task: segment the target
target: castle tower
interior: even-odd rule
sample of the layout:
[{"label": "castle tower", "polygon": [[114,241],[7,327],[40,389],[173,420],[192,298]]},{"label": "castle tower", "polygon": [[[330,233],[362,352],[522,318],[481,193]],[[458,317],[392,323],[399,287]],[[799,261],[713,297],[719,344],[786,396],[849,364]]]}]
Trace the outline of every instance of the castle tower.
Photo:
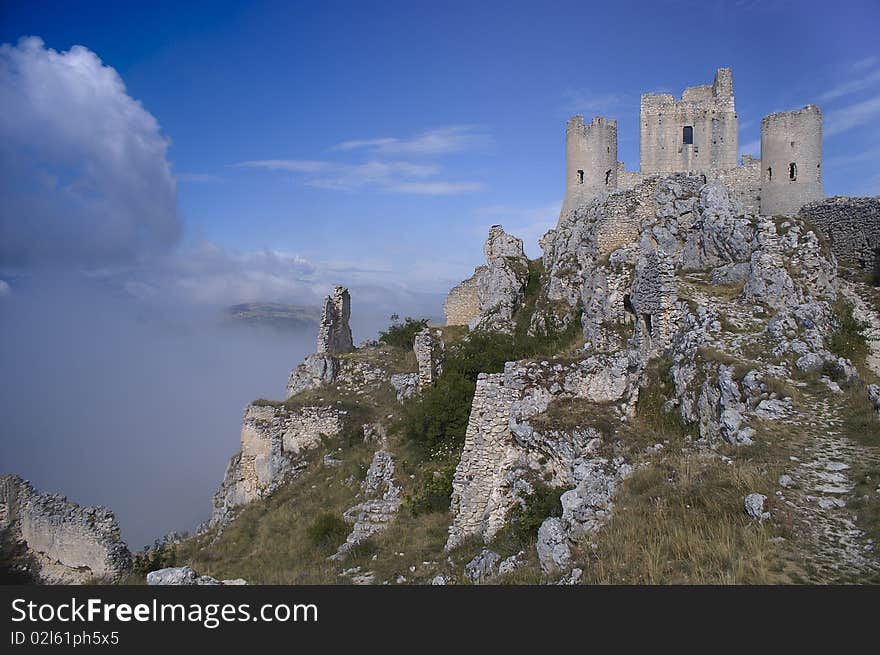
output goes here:
[{"label": "castle tower", "polygon": [[605,192],[616,190],[617,186],[617,121],[595,116],[590,124],[584,124],[583,116],[577,115],[568,120],[566,134],[566,195],[562,210],[563,214]]},{"label": "castle tower", "polygon": [[814,105],[807,105],[803,109],[772,114],[763,118],[761,126],[761,213],[765,215],[795,215],[804,204],[824,198],[821,174],[822,150],[822,117],[820,109]]},{"label": "castle tower", "polygon": [[713,83],[685,88],[679,101],[671,94],[646,93],[641,96],[640,123],[640,171],[644,174],[734,169],[737,165],[738,151],[738,117],[736,113],[731,68],[721,68],[716,71]]}]

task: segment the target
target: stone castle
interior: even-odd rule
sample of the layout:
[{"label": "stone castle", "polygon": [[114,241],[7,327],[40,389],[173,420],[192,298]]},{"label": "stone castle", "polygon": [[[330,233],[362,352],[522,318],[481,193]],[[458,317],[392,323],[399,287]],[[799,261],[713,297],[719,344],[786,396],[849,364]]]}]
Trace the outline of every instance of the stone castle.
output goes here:
[{"label": "stone castle", "polygon": [[596,117],[587,125],[579,114],[569,119],[566,131],[566,195],[562,210],[564,214],[604,193],[630,189],[653,176],[676,173],[695,173],[708,182],[719,181],[729,187],[747,211],[764,215],[795,215],[804,204],[823,199],[821,168],[822,160],[822,114],[816,105],[808,105],[802,109],[772,114],[763,118],[761,126],[761,159],[746,155],[738,166],[738,125],[731,68],[719,68],[712,83],[686,88],[679,99],[667,93],[644,93],[641,98],[640,123],[640,171],[628,171],[617,155],[617,121],[604,117]]}]

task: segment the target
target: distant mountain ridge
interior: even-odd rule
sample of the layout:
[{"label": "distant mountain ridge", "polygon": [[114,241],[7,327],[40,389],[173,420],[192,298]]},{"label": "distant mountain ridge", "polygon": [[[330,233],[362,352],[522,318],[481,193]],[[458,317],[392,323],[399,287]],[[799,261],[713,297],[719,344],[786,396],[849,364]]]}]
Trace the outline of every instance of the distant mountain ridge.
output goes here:
[{"label": "distant mountain ridge", "polygon": [[226,308],[224,312],[225,323],[233,325],[262,326],[285,330],[292,329],[314,328],[318,325],[320,318],[320,308],[316,306],[290,305],[279,303],[268,303],[254,302],[234,305]]}]

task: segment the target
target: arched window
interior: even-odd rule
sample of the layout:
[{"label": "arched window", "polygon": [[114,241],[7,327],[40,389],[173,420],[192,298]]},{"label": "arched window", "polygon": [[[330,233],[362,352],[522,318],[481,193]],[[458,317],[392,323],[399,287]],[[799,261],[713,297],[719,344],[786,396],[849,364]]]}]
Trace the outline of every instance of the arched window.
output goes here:
[{"label": "arched window", "polygon": [[683,126],[683,144],[694,144],[693,137],[693,126]]},{"label": "arched window", "polygon": [[795,180],[797,179],[797,167],[796,163],[792,162],[789,166],[789,174],[790,180],[794,181]]},{"label": "arched window", "polygon": [[584,171],[582,170],[578,170],[577,173],[578,184],[583,184],[584,182]]}]

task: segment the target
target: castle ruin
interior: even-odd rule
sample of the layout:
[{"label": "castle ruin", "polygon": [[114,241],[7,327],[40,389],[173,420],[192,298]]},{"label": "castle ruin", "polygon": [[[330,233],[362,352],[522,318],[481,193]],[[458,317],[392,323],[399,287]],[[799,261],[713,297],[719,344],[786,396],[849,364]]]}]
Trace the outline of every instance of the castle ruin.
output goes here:
[{"label": "castle ruin", "polygon": [[617,158],[617,121],[604,117],[596,117],[587,125],[580,114],[568,120],[566,132],[566,195],[562,210],[563,215],[603,193],[631,189],[649,177],[674,173],[689,173],[702,176],[705,181],[720,181],[730,188],[747,211],[767,215],[796,215],[803,205],[823,199],[821,171],[822,147],[822,114],[816,105],[808,105],[802,109],[772,114],[761,120],[761,159],[746,155],[738,165],[738,125],[731,68],[719,68],[712,83],[686,88],[678,100],[670,93],[646,93],[641,96],[640,123],[640,166],[638,171],[628,171]]}]

